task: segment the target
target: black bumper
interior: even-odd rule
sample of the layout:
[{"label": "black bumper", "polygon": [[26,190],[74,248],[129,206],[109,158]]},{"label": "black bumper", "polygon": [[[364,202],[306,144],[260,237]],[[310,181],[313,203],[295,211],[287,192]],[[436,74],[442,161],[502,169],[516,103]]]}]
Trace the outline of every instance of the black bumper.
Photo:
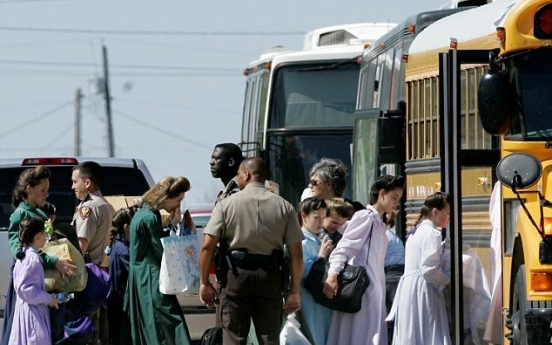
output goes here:
[{"label": "black bumper", "polygon": [[544,309],[528,309],[525,315],[526,327],[526,332],[527,336],[528,344],[535,345],[550,345],[552,341],[552,308],[546,308]]}]

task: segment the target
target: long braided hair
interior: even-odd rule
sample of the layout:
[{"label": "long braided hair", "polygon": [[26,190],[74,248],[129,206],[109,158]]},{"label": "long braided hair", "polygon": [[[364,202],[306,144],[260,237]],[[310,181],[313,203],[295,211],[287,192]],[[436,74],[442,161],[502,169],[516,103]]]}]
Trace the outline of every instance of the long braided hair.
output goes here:
[{"label": "long braided hair", "polygon": [[124,224],[130,224],[133,217],[139,208],[139,206],[135,205],[126,208],[122,208],[117,211],[114,216],[112,221],[112,225],[110,229],[111,234],[109,248],[109,254],[115,239],[119,234],[122,236],[124,232]]},{"label": "long braided hair", "polygon": [[449,195],[445,192],[436,192],[428,197],[425,201],[423,206],[421,208],[420,212],[419,217],[416,223],[417,227],[421,221],[428,218],[431,214],[431,213],[434,208],[440,211],[444,209],[449,203]]},{"label": "long braided hair", "polygon": [[23,251],[23,247],[30,245],[33,241],[35,236],[39,233],[45,231],[44,224],[45,223],[43,219],[38,217],[33,217],[22,220],[19,225],[19,249],[16,255],[16,259],[22,260],[25,258],[25,254]]}]

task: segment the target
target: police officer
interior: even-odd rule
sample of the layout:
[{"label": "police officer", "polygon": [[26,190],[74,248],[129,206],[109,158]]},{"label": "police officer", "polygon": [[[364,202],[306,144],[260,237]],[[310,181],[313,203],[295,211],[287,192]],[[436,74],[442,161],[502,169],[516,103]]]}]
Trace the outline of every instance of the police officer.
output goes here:
[{"label": "police officer", "polygon": [[[101,194],[100,187],[102,176],[101,166],[97,163],[92,161],[86,161],[75,166],[72,171],[72,186],[77,198],[81,201],[73,218],[73,224],[76,228],[81,251],[87,260],[101,267],[107,271],[108,263],[108,257],[104,249],[109,245],[110,239],[110,231],[109,231],[115,210]],[[109,340],[107,325],[107,314],[105,309],[101,308],[99,314],[95,315],[94,320],[99,330],[99,336],[101,343],[108,344]]]},{"label": "police officer", "polygon": [[[238,169],[243,159],[243,155],[239,146],[233,143],[220,143],[215,146],[212,153],[210,161],[210,170],[213,178],[219,178],[224,185],[223,189],[218,192],[215,202],[215,207],[218,202],[241,190],[237,182],[237,175]],[[222,327],[220,312],[220,307],[217,303],[216,308],[215,327]],[[217,289],[221,289],[217,281],[215,285]],[[251,337],[255,338],[253,329]]]},{"label": "police officer", "polygon": [[[264,184],[268,173],[265,163],[261,158],[245,158],[239,167],[237,181],[242,190],[218,203],[209,222],[204,230],[204,238],[199,258],[201,275],[200,300],[208,307],[214,307],[215,298],[220,298],[221,313],[224,344],[244,344],[248,335],[251,317],[254,324],[259,342],[265,344],[277,344],[282,323],[282,309],[288,314],[299,310],[301,304],[300,295],[300,285],[303,263],[301,242],[303,237],[296,212],[291,204],[279,196],[267,190]],[[228,271],[226,286],[222,288],[219,296],[209,279],[209,268],[214,249],[220,239],[229,243],[228,249],[236,272]],[[291,275],[291,289],[283,304],[282,298],[280,270],[275,256],[281,253],[285,244],[290,255]]]},{"label": "police officer", "polygon": [[239,191],[240,189],[237,180],[237,171],[243,159],[243,155],[241,149],[236,144],[230,143],[222,143],[216,145],[212,153],[210,161],[211,173],[214,178],[220,178],[224,186],[224,187],[218,194],[215,204],[221,200]]}]

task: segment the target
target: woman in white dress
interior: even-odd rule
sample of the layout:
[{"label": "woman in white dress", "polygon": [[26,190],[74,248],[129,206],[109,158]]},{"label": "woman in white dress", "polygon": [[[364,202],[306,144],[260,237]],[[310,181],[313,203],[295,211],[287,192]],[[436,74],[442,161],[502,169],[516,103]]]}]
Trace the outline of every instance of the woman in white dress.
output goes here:
[{"label": "woman in white dress", "polygon": [[385,302],[386,287],[385,282],[384,261],[388,243],[386,232],[387,227],[383,221],[384,216],[395,211],[400,201],[404,187],[404,178],[400,176],[392,176],[386,175],[377,179],[372,186],[370,192],[370,205],[364,210],[357,211],[350,221],[341,239],[329,258],[330,267],[328,271],[328,276],[324,286],[324,293],[329,299],[336,295],[338,289],[337,276],[346,263],[363,266],[366,270],[370,283],[363,295],[361,309],[358,313],[346,313],[333,310],[326,345],[344,344],[351,345],[387,345],[387,326],[385,320],[386,311]]},{"label": "woman in white dress", "polygon": [[433,344],[438,345],[447,345],[452,344],[450,336],[443,290],[450,282],[450,277],[441,268],[441,255],[443,251],[442,234],[440,228],[445,228],[449,222],[450,210],[448,193],[438,192],[427,198],[421,209],[416,231],[408,239],[406,243],[405,264],[405,272],[399,284],[388,320],[395,320],[393,344],[398,345],[408,344],[415,345]]}]

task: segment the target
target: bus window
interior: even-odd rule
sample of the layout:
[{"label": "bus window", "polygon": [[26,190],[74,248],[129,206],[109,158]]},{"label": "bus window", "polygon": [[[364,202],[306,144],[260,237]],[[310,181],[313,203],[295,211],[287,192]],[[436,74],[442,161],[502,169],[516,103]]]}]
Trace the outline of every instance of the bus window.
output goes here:
[{"label": "bus window", "polygon": [[523,114],[528,139],[549,140],[552,138],[552,119],[550,115],[552,114],[552,99],[550,96],[552,93],[552,85],[550,82],[552,74],[551,53],[541,53],[536,57],[518,66],[522,100]]},{"label": "bus window", "polygon": [[[377,158],[377,118],[365,118],[363,119],[358,119],[355,128],[354,158],[353,159],[354,164],[352,173],[354,181],[353,185],[354,189],[353,194],[353,199],[365,205],[369,203],[369,191],[372,184],[376,178],[377,167],[378,163]],[[388,172],[380,171],[383,176]]]},{"label": "bus window", "polygon": [[431,128],[431,95],[432,97],[431,88],[431,84],[430,79],[423,79],[423,101],[422,106],[424,110],[421,120],[422,121],[421,126],[425,127],[423,130],[423,134],[422,139],[424,143],[422,157],[427,158],[431,158],[433,153],[431,149],[432,145]]},{"label": "bus window", "polygon": [[273,99],[274,104],[271,108],[270,121],[270,128],[305,128],[351,126],[354,124],[354,114],[360,66],[356,61],[339,64],[323,64],[316,66],[303,67],[299,66],[283,67],[276,72]]},{"label": "bus window", "polygon": [[248,134],[248,141],[253,141],[254,139],[255,127],[257,119],[258,113],[259,100],[258,93],[258,86],[259,82],[258,75],[255,75],[252,80],[251,87],[251,104],[249,108],[249,113]]},{"label": "bus window", "polygon": [[374,107],[375,97],[376,92],[377,94],[376,84],[377,82],[375,78],[376,74],[376,67],[377,59],[373,57],[363,69],[361,73],[364,82],[363,86],[359,92],[359,109],[369,109]]},{"label": "bus window", "polygon": [[366,95],[368,94],[369,84],[370,83],[369,72],[370,70],[367,63],[363,63],[361,67],[359,78],[359,82],[357,98],[357,109],[362,109],[366,108]]},{"label": "bus window", "polygon": [[438,138],[440,137],[439,128],[439,109],[438,82],[436,77],[431,77],[431,105],[430,107],[431,111],[430,118],[431,116],[432,128],[431,134],[432,138],[432,157],[440,157],[440,148]]},{"label": "bus window", "polygon": [[258,117],[255,141],[262,145],[262,140],[265,122],[266,116],[267,99],[269,82],[270,73],[268,70],[264,70],[261,75],[261,78],[259,86],[260,98],[259,104]]},{"label": "bus window", "polygon": [[380,103],[383,107],[384,110],[389,108],[391,92],[392,81],[391,77],[393,73],[394,50],[390,49],[385,53],[383,63],[382,73],[383,75],[380,81]]},{"label": "bus window", "polygon": [[243,115],[242,124],[243,122],[242,131],[242,142],[246,142],[250,141],[248,130],[249,130],[250,112],[249,110],[251,105],[252,100],[251,99],[251,86],[252,82],[251,78],[246,80],[246,85],[244,105]]},{"label": "bus window", "polygon": [[394,52],[393,64],[392,68],[392,72],[390,80],[391,85],[390,86],[389,109],[396,109],[399,99],[404,99],[404,95],[400,95],[399,92],[403,79],[404,81],[404,76],[401,72],[402,58],[402,47],[398,47]]},{"label": "bus window", "polygon": [[280,135],[269,135],[268,142],[269,177],[280,185],[280,195],[289,201],[294,205],[298,204],[302,191],[308,186],[309,176],[309,171],[312,165],[324,157],[339,157],[347,167],[348,176],[347,179],[347,188],[344,196],[350,198],[350,190],[351,184],[350,179],[351,169],[350,148],[352,141],[352,134],[327,134],[311,133],[311,135],[294,135],[290,134]]},{"label": "bus window", "polygon": [[384,67],[383,67],[385,59],[386,53],[385,53],[378,56],[376,64],[377,64],[375,73],[374,90],[374,94],[372,108],[380,108],[381,100],[381,94],[383,86],[383,71]]}]

